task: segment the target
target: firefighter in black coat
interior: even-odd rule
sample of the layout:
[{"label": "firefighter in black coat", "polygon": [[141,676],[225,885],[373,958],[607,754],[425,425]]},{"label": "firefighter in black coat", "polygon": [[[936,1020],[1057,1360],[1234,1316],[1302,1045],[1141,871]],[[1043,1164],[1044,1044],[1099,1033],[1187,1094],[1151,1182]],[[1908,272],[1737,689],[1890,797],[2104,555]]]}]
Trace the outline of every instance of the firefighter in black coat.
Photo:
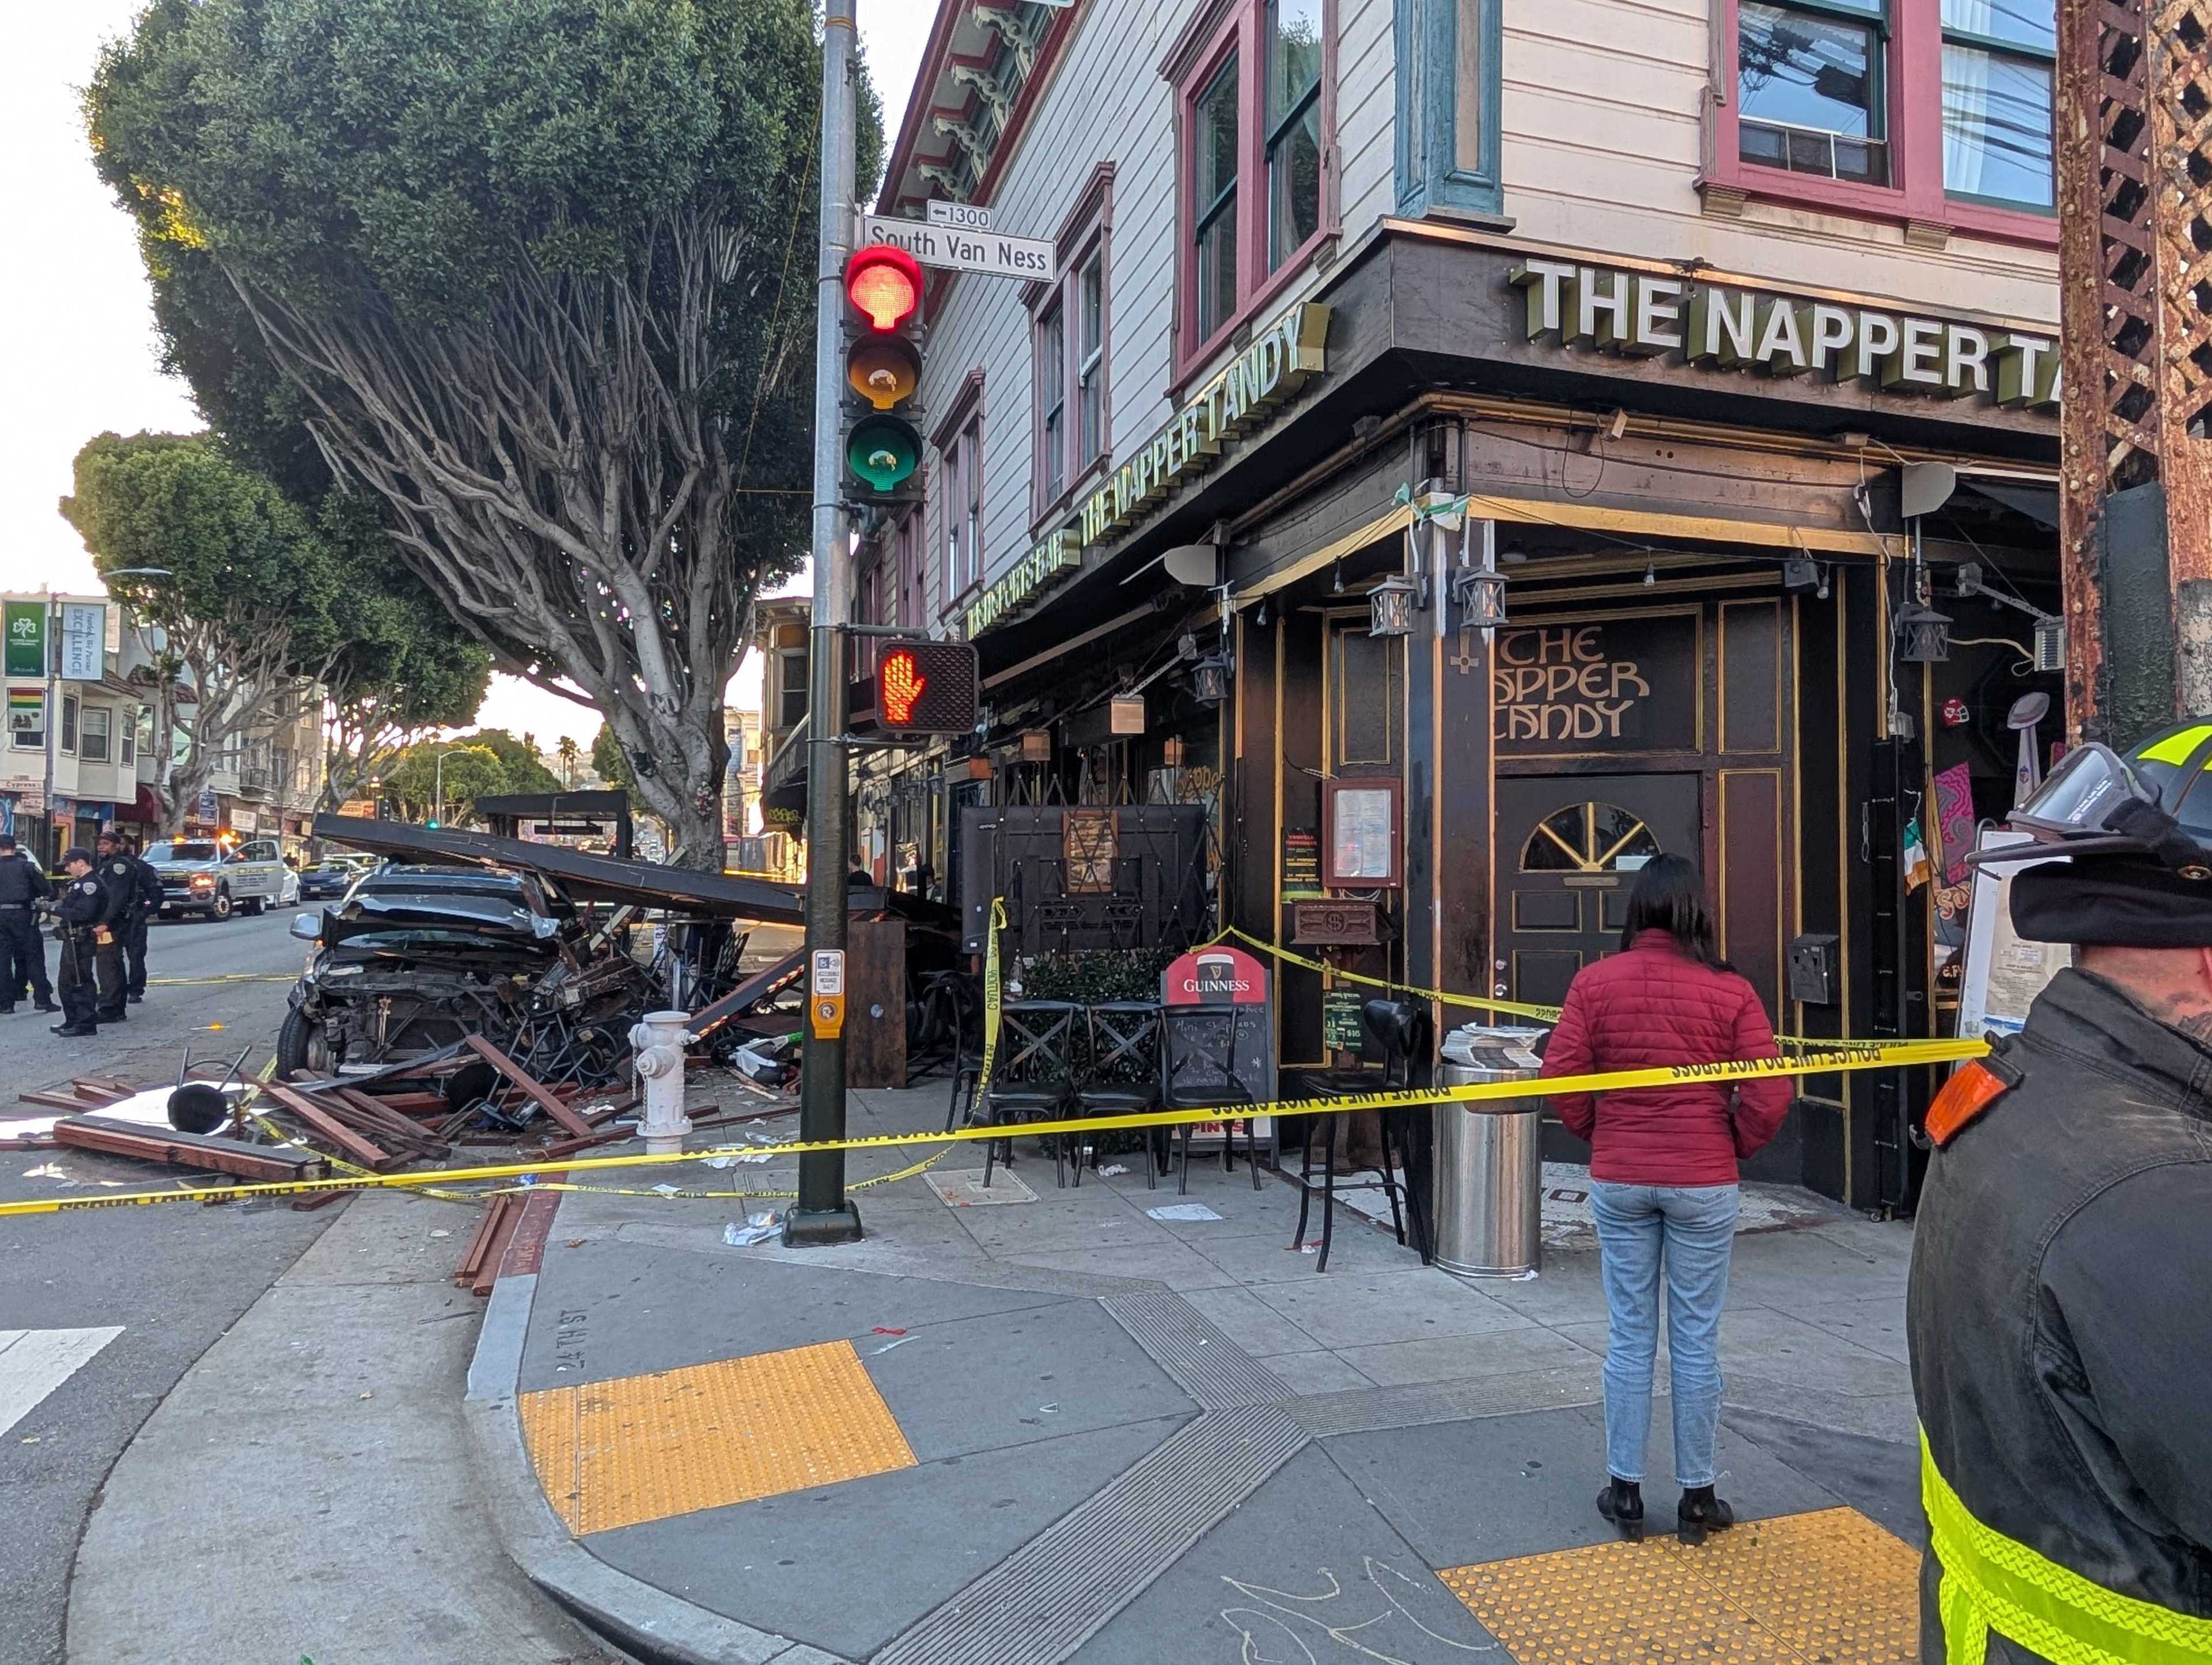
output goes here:
[{"label": "firefighter in black coat", "polygon": [[1923,1495],[1931,1534],[1922,1581],[1922,1665],[2115,1665],[2212,1661],[2212,1420],[2204,1405],[2212,1359],[2212,719],[2161,732],[2124,758],[2094,743],[2075,750],[2010,822],[2034,842],[1978,851],[1978,866],[2066,855],[2012,877],[2010,919],[2021,939],[2076,945],[2076,960],[2037,997],[2022,1031],[1957,1072],[1929,1109],[1925,1132],[1935,1146],[1917,1213],[1908,1298],[1908,1341],[1922,1438]]},{"label": "firefighter in black coat", "polygon": [[63,865],[70,878],[58,904],[62,940],[60,992],[64,1022],[52,1031],[70,1038],[95,1035],[99,1021],[121,1021],[125,1016],[119,922],[133,893],[103,884],[89,852],[74,846],[64,854]]}]

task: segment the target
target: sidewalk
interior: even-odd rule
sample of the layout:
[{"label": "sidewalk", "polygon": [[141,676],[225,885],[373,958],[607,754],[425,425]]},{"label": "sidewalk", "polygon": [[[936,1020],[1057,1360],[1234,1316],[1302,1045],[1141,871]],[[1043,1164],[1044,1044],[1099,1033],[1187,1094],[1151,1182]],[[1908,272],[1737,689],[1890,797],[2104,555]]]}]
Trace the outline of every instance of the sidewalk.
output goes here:
[{"label": "sidewalk", "polygon": [[[1340,1214],[1328,1273],[1294,1246],[1296,1188],[1194,1161],[1188,1198],[1133,1173],[1063,1191],[1027,1146],[989,1204],[951,1207],[920,1176],[857,1191],[868,1239],[831,1250],[726,1246],[724,1225],[773,1203],[568,1192],[532,1200],[543,1255],[519,1238],[481,1339],[470,1387],[480,1456],[508,1546],[530,1573],[644,1658],[954,1665],[1384,1659],[1419,1665],[1485,1654],[1529,1665],[1586,1661],[1908,1662],[1917,1656],[1917,1452],[1901,1329],[1909,1228],[1869,1224],[1800,1192],[1768,1192],[1747,1214],[1777,1224],[1740,1237],[1724,1339],[1723,1491],[1750,1524],[1692,1552],[1666,1539],[1623,1546],[1598,1518],[1604,1306],[1587,1234],[1559,1230],[1538,1280],[1468,1285],[1436,1271],[1352,1212]],[[852,1095],[855,1134],[942,1126],[945,1087]],[[787,1188],[791,1164],[673,1172],[684,1188]],[[1647,1493],[1656,1520],[1672,1525],[1663,1355]],[[855,1182],[911,1164],[914,1152],[858,1153]],[[930,1172],[947,1189],[981,1152],[961,1146]],[[1147,1209],[1201,1203],[1219,1218],[1160,1220]]]},{"label": "sidewalk", "polygon": [[147,1420],[108,1475],[77,1553],[68,1597],[67,1657],[72,1665],[173,1665],[183,1660],[245,1665],[410,1665],[436,1660],[501,1665],[612,1665],[612,1661],[528,1585],[505,1556],[471,1474],[465,1425],[453,1400],[478,1303],[451,1285],[450,1273],[471,1212],[425,1198],[377,1192],[345,1201],[340,1217],[186,1373]]}]

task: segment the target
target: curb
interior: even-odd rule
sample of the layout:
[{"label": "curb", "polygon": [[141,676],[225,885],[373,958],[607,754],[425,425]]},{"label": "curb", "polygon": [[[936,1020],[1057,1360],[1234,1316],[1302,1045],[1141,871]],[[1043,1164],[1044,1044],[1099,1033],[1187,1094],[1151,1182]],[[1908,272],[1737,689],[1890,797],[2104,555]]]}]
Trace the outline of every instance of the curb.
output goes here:
[{"label": "curb", "polygon": [[531,1195],[505,1253],[483,1321],[469,1371],[464,1407],[479,1487],[503,1550],[525,1576],[581,1624],[644,1665],[848,1665],[836,1656],[792,1639],[746,1626],[610,1567],[574,1540],[543,1493],[523,1439],[515,1395],[544,1246],[561,1199],[556,1192]]}]

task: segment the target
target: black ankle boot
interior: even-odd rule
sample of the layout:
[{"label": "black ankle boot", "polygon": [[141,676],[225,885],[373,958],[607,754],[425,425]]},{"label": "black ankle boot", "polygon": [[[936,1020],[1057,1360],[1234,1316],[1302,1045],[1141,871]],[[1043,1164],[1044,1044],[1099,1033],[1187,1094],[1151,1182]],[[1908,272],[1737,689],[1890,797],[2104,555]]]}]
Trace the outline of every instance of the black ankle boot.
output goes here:
[{"label": "black ankle boot", "polygon": [[1600,1514],[1616,1527],[1624,1539],[1632,1541],[1641,1541],[1644,1528],[1644,1509],[1638,1483],[1609,1477],[1608,1486],[1599,1494],[1596,1502]]},{"label": "black ankle boot", "polygon": [[1686,1489],[1678,1505],[1678,1540],[1686,1546],[1701,1544],[1709,1532],[1725,1530],[1735,1522],[1731,1505],[1716,1497],[1713,1486],[1707,1486]]}]

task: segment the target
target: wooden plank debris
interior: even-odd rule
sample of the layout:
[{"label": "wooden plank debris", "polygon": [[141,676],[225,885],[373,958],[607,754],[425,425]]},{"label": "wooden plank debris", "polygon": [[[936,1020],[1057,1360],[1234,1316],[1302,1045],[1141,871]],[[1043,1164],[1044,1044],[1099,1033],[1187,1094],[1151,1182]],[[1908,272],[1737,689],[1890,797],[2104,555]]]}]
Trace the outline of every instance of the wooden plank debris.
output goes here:
[{"label": "wooden plank debris", "polygon": [[530,1074],[495,1045],[480,1035],[471,1034],[465,1043],[539,1107],[544,1112],[572,1137],[586,1137],[595,1131],[591,1123]]},{"label": "wooden plank debris", "polygon": [[272,1082],[263,1085],[263,1090],[295,1119],[350,1160],[379,1170],[395,1164],[399,1158],[371,1139],[347,1126],[338,1116],[295,1089]]},{"label": "wooden plank debris", "polygon": [[197,1135],[87,1115],[60,1118],[52,1134],[57,1145],[227,1174],[254,1181],[284,1182],[327,1177],[328,1163],[313,1153],[293,1153],[212,1135]]}]

